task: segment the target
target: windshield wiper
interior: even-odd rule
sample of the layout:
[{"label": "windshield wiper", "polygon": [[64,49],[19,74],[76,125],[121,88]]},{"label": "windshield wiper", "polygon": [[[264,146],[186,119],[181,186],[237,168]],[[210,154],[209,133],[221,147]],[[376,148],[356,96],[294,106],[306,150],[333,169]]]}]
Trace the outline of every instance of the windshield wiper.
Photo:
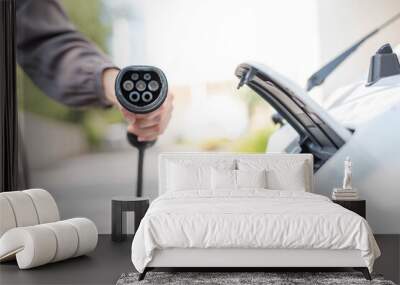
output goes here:
[{"label": "windshield wiper", "polygon": [[307,81],[307,85],[306,90],[309,91],[315,87],[321,85],[330,74],[344,61],[361,45],[367,40],[376,34],[381,30],[395,21],[400,17],[400,13],[397,14],[384,23],[368,34],[354,44],[325,65],[312,75]]}]

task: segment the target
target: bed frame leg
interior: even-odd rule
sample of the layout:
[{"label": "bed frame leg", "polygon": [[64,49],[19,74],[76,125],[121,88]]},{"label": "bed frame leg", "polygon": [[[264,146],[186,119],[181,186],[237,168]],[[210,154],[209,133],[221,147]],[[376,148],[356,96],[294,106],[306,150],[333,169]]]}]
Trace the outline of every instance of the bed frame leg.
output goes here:
[{"label": "bed frame leg", "polygon": [[355,267],[357,268],[353,268],[356,270],[362,272],[366,280],[372,280],[371,276],[367,267]]},{"label": "bed frame leg", "polygon": [[138,281],[142,281],[145,277],[148,270],[146,267],[143,272],[139,274]]}]

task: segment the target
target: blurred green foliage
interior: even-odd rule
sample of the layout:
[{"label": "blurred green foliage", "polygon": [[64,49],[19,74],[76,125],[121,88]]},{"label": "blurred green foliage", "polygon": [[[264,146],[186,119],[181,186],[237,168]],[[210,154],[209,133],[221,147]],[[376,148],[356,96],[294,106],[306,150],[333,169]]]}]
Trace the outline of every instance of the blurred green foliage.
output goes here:
[{"label": "blurred green foliage", "polygon": [[[199,145],[200,149],[207,151],[228,151],[252,153],[263,153],[267,151],[267,146],[270,136],[279,128],[271,122],[266,122],[266,127],[253,130],[249,130],[238,139],[234,140],[230,140],[225,138],[215,138],[202,141]],[[239,96],[247,106],[250,120],[255,115],[256,107],[261,104],[265,104],[268,106],[270,105],[262,99],[258,94],[247,86],[245,85],[237,91]]]},{"label": "blurred green foliage", "polygon": [[278,126],[272,124],[267,127],[248,132],[243,135],[239,139],[235,140],[230,140],[223,138],[208,139],[200,143],[199,148],[205,151],[231,151],[235,152],[256,153],[263,153],[267,151],[267,147],[268,141],[271,135],[277,130]]},{"label": "blurred green foliage", "polygon": [[[268,124],[266,128],[259,129],[247,132],[247,133],[230,145],[230,150],[238,152],[263,153],[267,151],[267,144],[269,139],[273,132],[277,131],[277,126],[272,124]],[[238,92],[239,97],[247,104],[248,108],[249,117],[251,118],[254,116],[256,107],[257,105],[264,104],[269,105],[254,91],[247,86],[245,84]]]},{"label": "blurred green foliage", "polygon": [[[102,138],[106,127],[108,123],[118,122],[122,121],[122,117],[116,109],[103,110],[91,108],[85,109],[72,109],[57,102],[46,96],[29,78],[19,67],[17,73],[17,91],[21,109],[56,120],[74,123],[81,126],[84,130],[90,145],[95,148],[98,146]],[[62,4],[69,17],[79,31],[98,46],[102,50],[107,53],[107,41],[111,31],[110,26],[103,20],[102,15],[103,5],[102,0],[62,0]]]},{"label": "blurred green foliage", "polygon": [[241,138],[233,143],[230,148],[231,150],[235,152],[258,153],[263,153],[267,151],[267,144],[270,137],[276,130],[277,126],[272,125],[264,129],[259,129],[255,131],[249,133],[245,135]]},{"label": "blurred green foliage", "polygon": [[97,44],[97,46],[105,52],[108,52],[107,46],[107,42],[111,29],[109,25],[103,21],[102,14],[103,5],[101,0],[63,0],[62,4],[70,19],[77,29],[79,31],[92,41]]},{"label": "blurred green foliage", "polygon": [[199,146],[202,150],[207,151],[214,151],[223,150],[227,148],[232,142],[231,140],[224,138],[215,138],[213,139],[208,139],[204,141],[200,142]]},{"label": "blurred green foliage", "polygon": [[260,104],[267,104],[256,92],[251,89],[246,85],[242,87],[237,91],[240,98],[247,104],[248,108],[248,113],[251,118],[254,113],[255,107]]}]

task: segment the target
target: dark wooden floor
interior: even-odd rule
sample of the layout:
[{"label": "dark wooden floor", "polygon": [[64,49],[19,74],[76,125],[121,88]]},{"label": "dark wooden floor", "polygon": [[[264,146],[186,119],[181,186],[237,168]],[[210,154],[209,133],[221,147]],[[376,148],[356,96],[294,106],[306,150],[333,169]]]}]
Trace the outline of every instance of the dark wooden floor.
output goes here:
[{"label": "dark wooden floor", "polygon": [[[28,270],[19,270],[15,262],[9,262],[0,265],[0,285],[24,284],[115,284],[121,274],[125,272],[134,271],[130,258],[130,253],[131,239],[120,243],[113,243],[109,235],[100,235],[98,245],[95,251],[87,256],[80,257]],[[378,235],[376,238],[382,252],[382,256],[375,262],[375,272],[384,274],[385,278],[393,281],[398,284],[400,280],[400,235]]]},{"label": "dark wooden floor", "polygon": [[381,257],[376,260],[374,267],[375,272],[383,274],[386,279],[391,280],[397,284],[400,284],[400,235],[374,235],[381,251]]}]

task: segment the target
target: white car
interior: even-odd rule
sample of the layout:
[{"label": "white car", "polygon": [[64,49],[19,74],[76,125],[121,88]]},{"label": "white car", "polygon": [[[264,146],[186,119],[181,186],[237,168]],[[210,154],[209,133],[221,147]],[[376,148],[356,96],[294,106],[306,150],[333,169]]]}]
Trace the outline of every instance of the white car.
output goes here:
[{"label": "white car", "polygon": [[235,73],[240,79],[240,85],[246,84],[271,105],[284,119],[283,126],[272,135],[268,143],[268,152],[303,153],[311,153],[314,157],[315,187],[316,192],[330,197],[333,188],[341,186],[343,175],[343,164],[346,157],[350,156],[353,163],[353,186],[357,188],[362,199],[367,200],[367,218],[372,228],[375,233],[388,234],[400,234],[400,75],[387,76],[378,80],[373,84],[367,86],[367,81],[361,81],[339,90],[332,95],[330,101],[324,106],[319,105],[301,88],[283,76],[263,65],[252,63],[245,63],[238,66]]}]

